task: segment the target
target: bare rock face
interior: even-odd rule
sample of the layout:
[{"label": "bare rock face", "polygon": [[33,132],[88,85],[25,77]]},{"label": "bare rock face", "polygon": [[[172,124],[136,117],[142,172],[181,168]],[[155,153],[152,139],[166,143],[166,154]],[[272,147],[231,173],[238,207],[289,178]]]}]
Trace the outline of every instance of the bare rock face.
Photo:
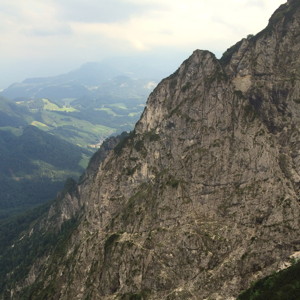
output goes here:
[{"label": "bare rock face", "polygon": [[26,280],[20,280],[11,292],[11,298],[18,299],[28,284],[31,299],[42,299],[46,294],[48,299],[217,299],[233,299],[253,281],[280,268],[300,247],[299,233],[300,143],[300,6],[298,0],[281,6],[271,18],[268,27],[257,35],[243,40],[228,50],[219,61],[211,52],[196,50],[174,74],[162,81],[150,96],[145,110],[134,131],[113,149],[102,162],[94,163],[92,169],[73,194],[68,192],[54,212],[61,217],[68,202],[75,209],[62,220],[77,217],[78,225],[64,242],[63,251],[53,247],[42,257],[36,259]]}]

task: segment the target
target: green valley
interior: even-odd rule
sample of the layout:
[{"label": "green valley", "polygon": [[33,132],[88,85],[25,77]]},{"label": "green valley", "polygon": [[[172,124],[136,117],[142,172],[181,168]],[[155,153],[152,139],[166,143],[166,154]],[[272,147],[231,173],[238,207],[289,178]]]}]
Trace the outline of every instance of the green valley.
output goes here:
[{"label": "green valley", "polygon": [[135,74],[127,75],[106,65],[94,63],[89,63],[74,71],[61,75],[52,77],[27,79],[20,83],[13,84],[0,93],[0,159],[1,163],[0,176],[0,219],[4,219],[12,215],[34,207],[54,198],[63,185],[66,179],[70,177],[77,179],[85,169],[92,155],[107,137],[131,130],[143,111],[147,97],[155,86],[155,78],[140,78]]}]

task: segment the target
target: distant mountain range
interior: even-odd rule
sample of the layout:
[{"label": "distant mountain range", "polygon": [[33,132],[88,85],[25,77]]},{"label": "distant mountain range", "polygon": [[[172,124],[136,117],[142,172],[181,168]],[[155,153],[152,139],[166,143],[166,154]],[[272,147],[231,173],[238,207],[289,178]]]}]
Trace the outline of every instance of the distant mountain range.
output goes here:
[{"label": "distant mountain range", "polygon": [[[106,63],[87,63],[78,69],[68,73],[52,77],[27,79],[20,83],[15,83],[6,89],[2,91],[1,95],[12,100],[20,109],[25,108],[31,113],[32,118],[30,124],[36,126],[45,131],[49,131],[85,148],[90,144],[96,144],[104,138],[115,132],[121,132],[125,130],[131,130],[143,110],[148,95],[156,85],[160,78],[149,78],[145,75],[140,78],[141,72],[137,72],[120,70]],[[143,72],[147,75],[147,68]],[[89,128],[92,123],[94,128]]]},{"label": "distant mountain range", "polygon": [[[78,69],[65,74],[51,77],[33,78],[26,79],[20,83],[14,83],[2,92],[2,95],[11,99],[27,99],[48,98],[54,101],[58,101],[62,104],[81,97],[87,96],[94,97],[115,95],[116,89],[121,93],[121,99],[128,98],[143,98],[149,94],[149,87],[153,87],[154,82],[161,79],[159,76],[153,76],[151,77],[147,75],[147,70],[143,70],[143,74],[139,71],[136,73],[129,71],[119,70],[115,67],[105,63],[94,63],[90,62],[83,65]],[[132,88],[139,88],[132,93]]]}]

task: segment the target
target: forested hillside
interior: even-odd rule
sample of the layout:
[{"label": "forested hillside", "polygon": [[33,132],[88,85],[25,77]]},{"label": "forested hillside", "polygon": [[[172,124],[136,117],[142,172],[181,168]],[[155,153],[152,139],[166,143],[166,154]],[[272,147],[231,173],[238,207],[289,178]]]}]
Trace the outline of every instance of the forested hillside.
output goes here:
[{"label": "forested hillside", "polygon": [[57,193],[62,187],[67,177],[71,177],[78,178],[84,169],[81,164],[85,156],[89,155],[88,151],[81,148],[52,135],[42,131],[34,126],[27,126],[23,128],[16,128],[13,130],[0,130],[0,158],[1,162],[0,175],[0,219],[5,218],[13,213],[22,212],[26,209],[45,202],[55,197]]},{"label": "forested hillside", "polygon": [[258,281],[254,284],[246,291],[241,294],[236,300],[264,300],[268,299],[273,300],[300,300],[300,261],[294,261],[293,265],[288,268],[281,271],[273,274],[262,279]]}]

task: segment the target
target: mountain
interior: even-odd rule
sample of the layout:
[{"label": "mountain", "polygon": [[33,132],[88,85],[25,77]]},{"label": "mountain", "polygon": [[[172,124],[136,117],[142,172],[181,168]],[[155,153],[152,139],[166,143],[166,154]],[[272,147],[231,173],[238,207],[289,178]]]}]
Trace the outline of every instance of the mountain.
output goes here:
[{"label": "mountain", "polygon": [[291,265],[300,247],[299,234],[300,208],[299,204],[300,160],[299,152],[300,138],[299,92],[300,34],[299,30],[300,14],[300,0],[290,0],[275,12],[264,30],[239,42],[227,51],[219,61],[211,52],[197,50],[185,61],[174,74],[163,80],[149,96],[146,108],[134,129],[128,136],[123,136],[115,148],[113,142],[97,152],[87,170],[78,183],[70,182],[56,200],[36,218],[31,218],[27,229],[6,240],[0,261],[2,299],[205,299],[233,299],[258,279]]}]

